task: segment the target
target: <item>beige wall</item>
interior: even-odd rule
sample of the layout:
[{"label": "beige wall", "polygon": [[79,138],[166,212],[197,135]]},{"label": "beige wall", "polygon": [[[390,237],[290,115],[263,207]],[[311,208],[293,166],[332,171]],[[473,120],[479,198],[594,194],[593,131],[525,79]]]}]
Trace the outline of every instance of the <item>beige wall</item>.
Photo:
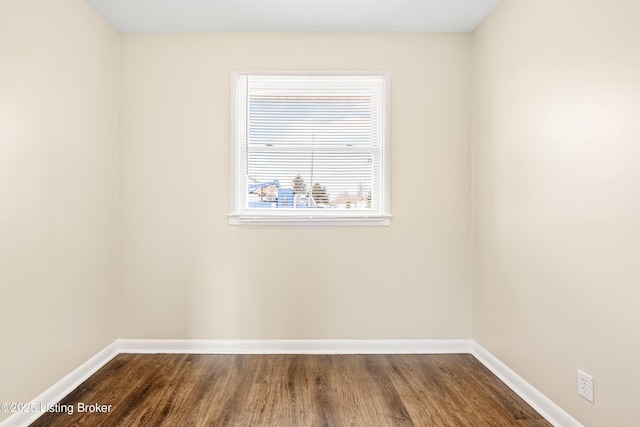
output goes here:
[{"label": "beige wall", "polygon": [[[474,339],[587,426],[637,426],[640,341],[638,330],[640,320],[640,124],[640,2],[635,0],[595,1],[571,0],[506,1],[474,32],[474,100],[473,161],[475,237]],[[595,376],[595,405],[577,396],[576,387],[578,367]]]},{"label": "beige wall", "polygon": [[0,402],[28,402],[107,345],[116,337],[115,311],[117,190],[118,35],[83,0],[3,0],[0,18]]},{"label": "beige wall", "polygon": [[[344,338],[469,338],[471,333],[469,145],[469,34],[241,34],[125,35],[122,39],[121,74],[120,233],[120,320],[122,337],[155,338],[339,339]],[[392,202],[393,224],[389,227],[317,227],[229,226],[229,112],[230,72],[235,70],[379,70],[392,72]]]}]

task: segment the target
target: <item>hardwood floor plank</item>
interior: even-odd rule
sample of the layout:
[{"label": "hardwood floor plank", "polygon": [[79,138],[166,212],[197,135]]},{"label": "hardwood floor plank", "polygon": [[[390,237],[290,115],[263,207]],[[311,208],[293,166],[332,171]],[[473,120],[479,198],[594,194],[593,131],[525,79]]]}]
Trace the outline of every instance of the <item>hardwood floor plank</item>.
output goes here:
[{"label": "hardwood floor plank", "polygon": [[384,408],[385,418],[397,426],[413,426],[414,424],[399,394],[390,377],[389,361],[385,355],[363,355],[362,358],[368,374],[372,381],[371,390],[377,390],[379,393],[373,393],[376,402],[376,406]]},{"label": "hardwood floor plank", "polygon": [[[35,421],[31,426],[235,426],[285,427],[312,426],[500,426],[547,427],[551,425],[546,421],[471,355],[196,355],[174,354],[121,354],[108,363],[62,400],[59,404],[74,408],[73,414],[48,412]],[[108,412],[78,412],[82,404],[111,405]]]},{"label": "hardwood floor plank", "polygon": [[453,404],[450,390],[445,386],[439,377],[438,366],[435,360],[416,361],[414,358],[398,355],[389,358],[389,364],[392,371],[391,380],[401,396],[412,419],[425,419],[433,425],[460,425],[460,418],[462,410],[459,405]]}]

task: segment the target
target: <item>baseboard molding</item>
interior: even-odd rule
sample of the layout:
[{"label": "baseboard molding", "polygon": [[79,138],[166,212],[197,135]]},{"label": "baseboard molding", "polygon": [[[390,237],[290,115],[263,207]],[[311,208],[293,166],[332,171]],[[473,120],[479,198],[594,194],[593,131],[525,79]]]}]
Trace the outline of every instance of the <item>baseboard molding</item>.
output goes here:
[{"label": "baseboard molding", "polygon": [[472,341],[468,340],[345,340],[150,340],[120,339],[116,341],[119,353],[183,353],[206,354],[435,354],[458,353],[470,353]]},{"label": "baseboard molding", "polygon": [[557,427],[584,427],[583,425],[512,370],[506,365],[473,340],[472,345],[472,354],[486,367],[491,371],[503,382],[553,425]]},{"label": "baseboard molding", "polygon": [[[451,354],[470,353],[552,424],[557,427],[585,427],[481,346],[474,341],[465,339],[457,340],[174,340],[118,339],[90,359],[32,401],[38,408],[52,406],[76,388],[90,376],[119,353],[178,353],[201,354]],[[27,425],[43,414],[39,413],[17,413],[0,423],[0,427],[18,427]]]},{"label": "baseboard molding", "polygon": [[[36,408],[49,407],[55,404],[79,386],[84,381],[118,354],[117,340],[106,347],[59,381],[34,399],[30,403],[35,405]],[[33,422],[44,413],[38,412],[32,413],[19,411],[0,423],[0,427],[20,427],[28,425]]]}]

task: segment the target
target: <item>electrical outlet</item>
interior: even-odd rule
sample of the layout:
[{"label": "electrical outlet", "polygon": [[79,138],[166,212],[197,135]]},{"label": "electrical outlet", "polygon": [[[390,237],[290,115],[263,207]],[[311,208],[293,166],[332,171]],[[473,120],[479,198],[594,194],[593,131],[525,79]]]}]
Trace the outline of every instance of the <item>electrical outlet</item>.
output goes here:
[{"label": "electrical outlet", "polygon": [[594,402],[593,377],[590,375],[578,369],[578,394],[584,398],[592,403]]}]

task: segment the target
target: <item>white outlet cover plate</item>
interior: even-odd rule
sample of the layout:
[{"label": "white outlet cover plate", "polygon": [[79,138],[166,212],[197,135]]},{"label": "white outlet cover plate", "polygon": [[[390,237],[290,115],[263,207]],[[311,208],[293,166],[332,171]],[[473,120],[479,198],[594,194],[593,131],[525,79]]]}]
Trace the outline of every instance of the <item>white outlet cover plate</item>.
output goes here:
[{"label": "white outlet cover plate", "polygon": [[592,403],[594,402],[593,377],[590,375],[578,369],[578,394],[584,398]]}]

